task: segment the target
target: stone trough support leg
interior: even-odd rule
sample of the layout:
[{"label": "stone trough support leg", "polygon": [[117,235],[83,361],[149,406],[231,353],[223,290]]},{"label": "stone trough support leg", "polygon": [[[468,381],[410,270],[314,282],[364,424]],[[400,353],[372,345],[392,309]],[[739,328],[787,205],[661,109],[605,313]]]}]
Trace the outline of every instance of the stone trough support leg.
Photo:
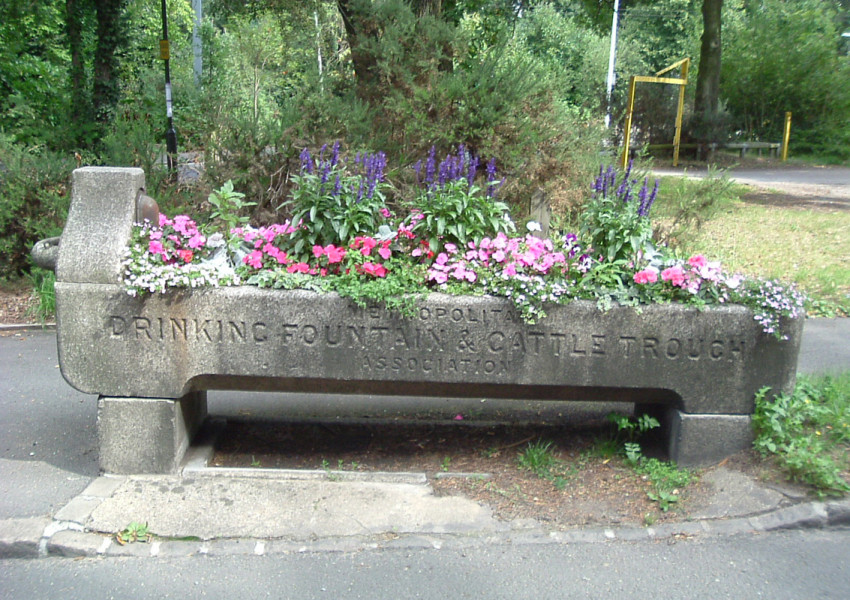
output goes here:
[{"label": "stone trough support leg", "polygon": [[676,409],[668,409],[665,421],[669,458],[682,467],[698,467],[714,464],[731,455],[752,446],[753,438],[750,415],[708,414],[688,414]]},{"label": "stone trough support leg", "polygon": [[109,397],[101,396],[98,400],[97,426],[99,441],[101,470],[108,473],[123,474],[171,474],[176,473],[194,434],[207,416],[207,405],[206,392],[192,392],[178,399]]}]

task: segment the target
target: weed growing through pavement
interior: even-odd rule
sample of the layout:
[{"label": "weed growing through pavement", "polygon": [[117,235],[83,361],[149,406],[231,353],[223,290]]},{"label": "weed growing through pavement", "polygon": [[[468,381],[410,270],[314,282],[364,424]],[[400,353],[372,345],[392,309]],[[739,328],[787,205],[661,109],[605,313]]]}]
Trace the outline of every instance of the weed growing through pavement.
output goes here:
[{"label": "weed growing through pavement", "polygon": [[116,534],[115,537],[116,541],[121,545],[137,542],[149,542],[153,537],[149,530],[147,523],[131,522],[128,526]]}]

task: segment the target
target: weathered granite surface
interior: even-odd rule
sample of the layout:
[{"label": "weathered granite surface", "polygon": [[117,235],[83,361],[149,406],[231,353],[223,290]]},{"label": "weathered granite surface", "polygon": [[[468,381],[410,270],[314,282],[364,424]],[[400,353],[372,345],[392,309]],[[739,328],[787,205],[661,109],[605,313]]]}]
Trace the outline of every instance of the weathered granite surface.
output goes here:
[{"label": "weathered granite surface", "polygon": [[[363,309],[336,295],[242,287],[177,291],[140,298],[129,297],[121,285],[121,265],[144,176],[139,169],[86,168],[75,171],[72,209],[59,246],[56,291],[59,356],[63,377],[77,389],[102,396],[99,423],[102,467],[113,472],[174,472],[190,437],[205,413],[199,399],[206,389],[228,389],[431,396],[631,401],[663,407],[671,457],[683,464],[706,464],[748,446],[754,394],[765,385],[778,392],[793,389],[803,320],[785,324],[791,339],[783,342],[763,333],[747,308],[730,305],[699,310],[678,305],[617,307],[602,313],[590,301],[547,307],[548,316],[537,325],[524,324],[506,300],[488,297],[460,297],[432,294],[420,303],[416,316],[405,320],[378,307]],[[121,425],[125,421],[138,422],[140,416],[155,421],[144,441]],[[148,399],[172,401],[178,405],[170,409]]]},{"label": "weathered granite surface", "polygon": [[754,394],[763,386],[786,390],[794,381],[796,354],[788,351],[797,341],[780,342],[761,332],[750,311],[735,305],[702,311],[677,305],[655,305],[642,308],[618,307],[601,313],[591,301],[548,307],[548,316],[536,326],[523,324],[506,300],[487,297],[462,297],[433,294],[423,301],[415,318],[402,319],[379,308],[361,309],[336,295],[302,291],[265,290],[249,287],[202,289],[132,298],[119,286],[56,283],[57,303],[75,308],[60,314],[58,336],[63,376],[80,391],[115,396],[178,398],[193,390],[224,389],[343,392],[376,394],[571,399],[610,399],[615,388],[620,399],[668,404],[689,413],[751,414]]}]

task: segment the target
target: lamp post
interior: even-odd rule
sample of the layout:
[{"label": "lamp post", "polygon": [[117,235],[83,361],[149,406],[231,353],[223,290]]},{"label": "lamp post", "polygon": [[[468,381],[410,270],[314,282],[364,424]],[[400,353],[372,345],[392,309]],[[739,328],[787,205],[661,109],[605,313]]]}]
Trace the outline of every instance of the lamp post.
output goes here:
[{"label": "lamp post", "polygon": [[170,78],[170,49],[168,37],[167,12],[166,0],[161,0],[161,7],[163,30],[163,38],[160,42],[160,57],[164,61],[165,69],[165,86],[166,106],[168,125],[166,136],[167,166],[170,172],[175,172],[176,165],[177,145],[177,134],[173,122],[172,92]]},{"label": "lamp post", "polygon": [[612,106],[612,94],[615,81],[615,63],[617,39],[619,8],[619,0],[615,0],[612,23],[611,41],[609,55],[609,62],[607,78],[607,110],[605,118],[605,127],[610,128]]}]

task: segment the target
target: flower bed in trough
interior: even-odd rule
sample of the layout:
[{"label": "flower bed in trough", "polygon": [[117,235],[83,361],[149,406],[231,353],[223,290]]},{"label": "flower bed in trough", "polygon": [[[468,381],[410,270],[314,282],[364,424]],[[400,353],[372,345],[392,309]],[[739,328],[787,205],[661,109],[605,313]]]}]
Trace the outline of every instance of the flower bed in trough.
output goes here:
[{"label": "flower bed in trough", "polygon": [[[439,219],[426,203],[399,220],[381,203],[375,203],[363,231],[349,231],[348,243],[330,243],[318,226],[358,222],[321,217],[254,229],[237,220],[226,204],[233,189],[219,191],[217,209],[227,227],[222,233],[205,230],[186,215],[136,226],[145,173],[137,169],[86,168],[75,171],[73,203],[59,249],[56,286],[58,339],[63,376],[78,390],[99,395],[100,466],[109,473],[176,472],[193,434],[206,416],[205,391],[215,389],[451,397],[630,401],[663,417],[669,457],[685,466],[713,463],[749,445],[754,395],[765,386],[779,392],[793,388],[802,322],[799,298],[773,282],[755,282],[723,274],[719,266],[698,255],[683,261],[652,248],[646,216],[653,196],[645,187],[632,204],[610,173],[601,172],[594,200],[596,217],[579,235],[516,236],[497,210],[480,228],[484,235],[461,234],[444,222],[440,236],[429,235]],[[357,198],[356,181],[337,183]],[[633,210],[617,217],[618,201]]]}]

